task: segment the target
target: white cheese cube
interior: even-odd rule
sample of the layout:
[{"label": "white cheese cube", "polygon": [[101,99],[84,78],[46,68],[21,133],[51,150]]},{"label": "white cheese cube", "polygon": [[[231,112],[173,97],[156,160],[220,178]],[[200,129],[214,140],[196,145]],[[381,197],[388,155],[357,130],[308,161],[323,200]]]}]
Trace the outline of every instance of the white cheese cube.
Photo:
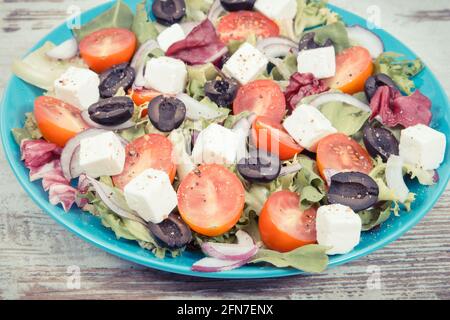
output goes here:
[{"label": "white cheese cube", "polygon": [[85,174],[93,178],[97,178],[101,176],[110,176],[122,173],[125,162],[125,149],[121,142],[115,133],[111,132],[105,132],[107,133],[102,133],[95,136],[83,139],[80,142],[79,165]]},{"label": "white cheese cube", "polygon": [[235,79],[244,85],[254,80],[259,76],[266,70],[268,62],[269,62],[265,55],[249,43],[244,43],[231,57],[225,64],[223,67],[223,71],[226,75]]},{"label": "white cheese cube", "polygon": [[259,12],[272,19],[280,21],[283,20],[293,20],[297,13],[297,0],[257,0],[254,7]]},{"label": "white cheese cube", "polygon": [[333,46],[327,47],[301,51],[298,56],[298,73],[312,73],[316,78],[321,79],[328,78],[332,77],[336,75],[336,61],[335,50]]},{"label": "white cheese cube", "polygon": [[327,251],[327,255],[345,254],[350,252],[359,244],[362,227],[362,222],[360,217],[349,207],[337,204],[320,207],[317,212],[316,220],[317,240],[319,245],[330,247],[332,248]]},{"label": "white cheese cube", "polygon": [[66,71],[54,83],[55,94],[57,98],[80,109],[82,111],[88,109],[93,104],[99,101],[100,96],[99,89],[100,80],[98,75],[94,72],[88,69],[75,67],[71,67]]},{"label": "white cheese cube", "polygon": [[164,221],[177,206],[177,195],[171,184],[168,174],[160,170],[148,169],[135,178],[126,185],[124,189],[125,198],[129,207],[138,213],[141,218],[148,222],[158,224]]},{"label": "white cheese cube", "polygon": [[400,146],[399,145],[400,155],[407,163],[415,165],[425,170],[433,170],[438,168],[444,160],[446,149],[446,135],[427,126],[422,124],[421,124],[407,128],[401,131]]},{"label": "white cheese cube", "polygon": [[231,130],[217,124],[212,124],[200,133],[196,141],[193,151],[193,159],[195,164],[235,164],[240,140],[240,136]]},{"label": "white cheese cube", "polygon": [[183,28],[178,24],[174,24],[161,32],[157,38],[157,41],[162,50],[165,52],[175,43],[185,39],[186,38],[186,34],[184,32]]},{"label": "white cheese cube", "polygon": [[307,105],[299,105],[290,116],[285,119],[283,126],[296,142],[301,146],[312,152],[316,151],[318,142],[325,137],[331,134],[337,133],[337,130],[333,127],[331,123],[317,108]]},{"label": "white cheese cube", "polygon": [[168,57],[161,57],[149,60],[146,65],[145,78],[146,83],[145,87],[149,89],[154,89],[165,94],[176,94],[181,93],[184,91],[186,84],[188,75],[186,66],[183,61]]}]

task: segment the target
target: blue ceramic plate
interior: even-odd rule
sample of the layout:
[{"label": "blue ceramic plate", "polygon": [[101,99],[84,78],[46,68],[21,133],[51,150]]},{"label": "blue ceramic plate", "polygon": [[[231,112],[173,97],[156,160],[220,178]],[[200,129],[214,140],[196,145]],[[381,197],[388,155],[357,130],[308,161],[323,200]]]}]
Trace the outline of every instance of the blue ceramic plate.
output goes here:
[{"label": "blue ceramic plate", "polygon": [[[28,171],[21,162],[19,149],[11,134],[11,128],[23,126],[24,113],[31,111],[35,97],[41,95],[42,91],[13,76],[10,81],[4,93],[0,116],[1,126],[1,136],[6,156],[13,171],[22,186],[31,197],[41,208],[58,222],[80,237],[112,254],[139,264],[164,271],[193,276],[217,278],[265,278],[289,276],[302,273],[292,269],[280,269],[263,266],[248,266],[232,271],[213,274],[197,273],[190,270],[191,265],[197,260],[201,258],[200,254],[187,252],[181,257],[175,259],[169,258],[162,260],[155,258],[151,253],[140,248],[136,243],[117,239],[111,231],[103,227],[98,219],[77,209],[73,209],[68,215],[61,208],[50,205],[48,201],[48,195],[43,190],[40,182],[30,183],[28,176]],[[357,259],[385,246],[398,238],[415,225],[430,211],[446,188],[450,172],[450,163],[448,152],[445,161],[439,170],[440,182],[432,187],[423,187],[415,183],[411,183],[411,190],[417,194],[417,200],[411,213],[403,212],[400,217],[393,217],[380,228],[374,231],[363,234],[360,244],[349,254],[331,257],[329,266],[336,266]],[[448,146],[450,134],[448,118],[450,114],[447,96],[438,81],[427,67],[415,80],[421,91],[433,101],[433,120],[432,127],[446,134]],[[403,52],[409,59],[417,56],[399,41],[383,30],[374,31],[383,39],[387,51]],[[72,34],[63,23],[38,43],[32,50],[39,47],[46,41],[51,41],[58,44],[69,38]],[[331,7],[342,16],[347,24],[351,25],[356,24],[365,25],[365,20],[340,8]],[[97,16],[110,7],[113,3],[107,3],[82,14],[82,22],[84,23]],[[133,9],[140,0],[128,0],[127,2]]]}]

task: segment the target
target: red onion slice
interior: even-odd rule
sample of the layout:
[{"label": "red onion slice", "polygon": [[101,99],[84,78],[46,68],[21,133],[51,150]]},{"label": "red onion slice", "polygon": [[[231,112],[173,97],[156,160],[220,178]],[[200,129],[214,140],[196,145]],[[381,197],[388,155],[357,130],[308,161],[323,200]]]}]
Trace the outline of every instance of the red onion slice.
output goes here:
[{"label": "red onion slice", "polygon": [[383,42],[380,37],[373,32],[366,29],[359,25],[355,25],[347,28],[348,36],[351,42],[352,42],[366,48],[370,53],[372,58],[375,59],[381,55],[384,51],[384,46]]},{"label": "red onion slice", "polygon": [[228,53],[228,49],[227,47],[223,47],[222,49],[218,51],[207,59],[206,59],[204,63],[214,63],[218,61],[221,57]]},{"label": "red onion slice", "polygon": [[210,9],[208,13],[208,19],[214,24],[218,21],[221,16],[227,13],[227,10],[221,5],[221,1],[219,0],[215,0]]},{"label": "red onion slice", "polygon": [[132,212],[132,210],[126,207],[126,204],[121,200],[117,198],[117,194],[115,190],[107,185],[100,182],[88,176],[87,178],[90,184],[94,189],[97,194],[107,207],[119,216],[123,218],[135,221],[146,225],[146,222],[138,216]]},{"label": "red onion slice", "polygon": [[356,107],[366,112],[372,113],[370,106],[362,102],[356,98],[350,95],[342,93],[331,92],[325,93],[319,95],[313,100],[309,104],[317,108],[327,103],[332,102],[340,102],[348,104]]},{"label": "red onion slice", "polygon": [[409,190],[404,180],[403,171],[404,160],[399,156],[391,155],[387,162],[385,176],[386,174],[386,178],[387,186],[394,191],[400,202],[404,203],[408,198],[409,194]]},{"label": "red onion slice", "polygon": [[87,110],[86,110],[81,113],[81,115],[83,119],[89,126],[93,128],[111,131],[122,130],[130,128],[136,126],[136,123],[131,120],[126,121],[126,122],[119,125],[113,126],[109,126],[101,125],[91,120],[91,119]]},{"label": "red onion slice", "polygon": [[223,114],[219,112],[216,108],[210,106],[202,103],[184,93],[182,93],[175,96],[185,104],[186,108],[186,117],[189,119],[194,121],[203,119],[207,120],[211,120],[216,119],[222,116]]},{"label": "red onion slice", "polygon": [[283,176],[284,176],[299,172],[302,168],[302,165],[300,164],[294,164],[294,165],[283,167],[282,168],[279,175],[280,177]]},{"label": "red onion slice", "polygon": [[71,170],[73,158],[76,151],[79,146],[80,142],[82,139],[98,135],[108,131],[97,129],[89,129],[80,133],[70,140],[67,143],[62,152],[61,157],[61,166],[63,173],[64,177],[69,181],[77,177],[75,174],[78,172],[71,173]]},{"label": "red onion slice", "polygon": [[46,53],[47,56],[53,59],[64,60],[68,60],[73,58],[77,55],[78,51],[78,46],[77,41],[73,38],[72,38],[68,40],[55,47]]},{"label": "red onion slice", "polygon": [[208,273],[227,271],[236,269],[248,263],[248,261],[237,261],[223,260],[212,258],[203,258],[195,263],[192,267],[192,271]]},{"label": "red onion slice", "polygon": [[148,59],[149,54],[155,49],[160,48],[158,43],[154,40],[149,40],[141,45],[138,50],[135,54],[130,65],[130,66],[134,68],[136,72],[136,76],[133,84],[133,88],[141,88],[145,86],[145,80],[144,76],[146,63]]},{"label": "red onion slice", "polygon": [[291,53],[298,54],[298,44],[291,40],[286,38],[280,37],[270,37],[261,40],[257,42],[256,48],[266,55],[269,58],[273,58],[284,57]]},{"label": "red onion slice", "polygon": [[246,232],[241,230],[239,230],[236,234],[237,241],[238,245],[246,246],[250,246],[255,244],[255,242],[253,238]]},{"label": "red onion slice", "polygon": [[238,242],[237,244],[216,243],[210,242],[203,243],[201,247],[203,252],[209,257],[223,260],[238,261],[247,261],[257,253],[258,249],[253,240],[246,232],[242,231],[238,231],[236,235]]}]

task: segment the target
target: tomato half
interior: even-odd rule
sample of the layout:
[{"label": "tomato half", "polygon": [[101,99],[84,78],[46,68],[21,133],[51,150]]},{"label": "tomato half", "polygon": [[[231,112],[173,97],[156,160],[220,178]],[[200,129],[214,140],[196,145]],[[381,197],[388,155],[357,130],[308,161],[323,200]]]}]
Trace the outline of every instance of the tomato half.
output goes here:
[{"label": "tomato half", "polygon": [[338,54],[336,60],[336,76],[325,80],[326,85],[334,89],[338,89],[348,94],[354,94],[358,92],[364,91],[364,86],[367,79],[372,75],[374,67],[373,65],[372,58],[368,50],[362,47],[352,47]]},{"label": "tomato half", "polygon": [[89,127],[83,120],[79,109],[58,99],[47,96],[41,96],[36,98],[34,104],[34,114],[38,126],[44,138],[50,142],[54,143],[63,148],[67,142],[77,134],[89,128]]},{"label": "tomato half", "polygon": [[258,117],[254,122],[252,128],[252,139],[257,148],[267,151],[273,154],[279,155],[280,159],[284,161],[291,159],[297,154],[301,153],[303,150],[286,131],[281,124],[267,117]]},{"label": "tomato half", "polygon": [[136,49],[137,43],[136,37],[134,33],[126,29],[120,28],[107,28],[99,30],[88,35],[82,39],[79,45],[80,55],[89,67],[93,70],[98,73],[105,71],[115,65],[130,61]]},{"label": "tomato half", "polygon": [[338,133],[326,137],[319,142],[317,150],[317,165],[320,173],[325,180],[327,180],[327,170],[342,172],[359,172],[369,174],[373,168],[373,163],[371,158],[367,151],[359,144],[354,140],[344,134]]},{"label": "tomato half", "polygon": [[245,111],[250,111],[259,116],[264,116],[280,123],[284,117],[286,112],[286,99],[281,89],[277,83],[271,80],[256,80],[245,85],[240,88],[233,104],[233,111],[235,115]]},{"label": "tomato half", "polygon": [[173,150],[172,143],[164,136],[157,134],[148,134],[129,143],[126,148],[126,157],[124,169],[122,173],[112,178],[115,186],[123,190],[126,185],[133,179],[143,172],[148,169],[154,169],[166,172],[169,176],[171,182],[173,182],[176,174],[176,166],[172,156]]},{"label": "tomato half", "polygon": [[274,250],[281,252],[288,252],[305,245],[316,243],[316,209],[312,208],[305,211],[301,211],[300,206],[300,198],[298,194],[288,191],[280,191],[271,195],[265,204],[259,218],[259,230],[261,235],[261,239],[268,248]]},{"label": "tomato half", "polygon": [[212,237],[221,235],[227,232],[234,227],[241,217],[244,208],[245,198],[245,191],[241,181],[230,171],[226,168],[220,165],[202,165],[195,171],[189,174],[181,183],[178,190],[178,208],[181,216],[191,229],[203,235]]},{"label": "tomato half", "polygon": [[251,11],[236,11],[228,14],[221,18],[217,27],[217,31],[221,39],[224,43],[228,43],[232,40],[236,40],[241,41],[245,40],[252,35],[263,38],[280,36],[280,27],[273,21],[260,13]]}]

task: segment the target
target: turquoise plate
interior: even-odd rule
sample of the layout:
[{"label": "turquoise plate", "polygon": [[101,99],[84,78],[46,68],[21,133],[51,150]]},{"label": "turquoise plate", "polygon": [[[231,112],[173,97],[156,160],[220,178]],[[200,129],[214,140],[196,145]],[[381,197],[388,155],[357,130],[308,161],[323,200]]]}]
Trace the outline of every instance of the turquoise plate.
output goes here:
[{"label": "turquoise plate", "polygon": [[[149,252],[140,248],[136,243],[128,241],[118,240],[110,230],[103,227],[98,219],[77,209],[73,209],[68,215],[61,208],[50,205],[48,201],[48,194],[44,192],[40,182],[30,183],[28,176],[28,171],[21,162],[19,148],[16,144],[11,134],[11,128],[23,126],[24,113],[31,111],[35,97],[41,95],[42,91],[13,76],[6,87],[0,112],[1,136],[6,157],[15,175],[25,190],[40,207],[58,222],[83,239],[108,252],[122,258],[145,266],[164,271],[193,276],[215,278],[267,278],[297,275],[302,273],[293,269],[279,269],[265,266],[253,265],[227,272],[210,274],[192,272],[190,268],[195,261],[201,258],[200,254],[187,252],[181,257],[175,259],[169,258],[162,260],[156,258]],[[423,187],[415,183],[411,184],[411,190],[417,194],[417,200],[411,213],[402,212],[401,217],[393,217],[379,229],[363,234],[360,244],[349,254],[331,257],[329,266],[336,266],[357,259],[385,246],[398,238],[415,225],[430,211],[446,188],[450,173],[450,162],[448,152],[444,163],[439,170],[440,182],[432,187]],[[421,91],[433,101],[433,120],[432,127],[446,134],[448,145],[450,136],[449,121],[449,105],[447,97],[442,87],[427,67],[415,80]],[[374,31],[383,39],[387,51],[403,52],[409,59],[417,56],[399,41],[383,30]],[[46,41],[51,41],[58,44],[69,38],[71,34],[66,25],[62,24],[40,41],[36,45],[31,51],[39,47]],[[331,7],[340,14],[348,25],[356,24],[365,25],[365,20],[340,8]],[[82,14],[83,23],[97,16],[111,6],[111,2],[92,9]],[[134,8],[139,0],[125,1]]]}]

